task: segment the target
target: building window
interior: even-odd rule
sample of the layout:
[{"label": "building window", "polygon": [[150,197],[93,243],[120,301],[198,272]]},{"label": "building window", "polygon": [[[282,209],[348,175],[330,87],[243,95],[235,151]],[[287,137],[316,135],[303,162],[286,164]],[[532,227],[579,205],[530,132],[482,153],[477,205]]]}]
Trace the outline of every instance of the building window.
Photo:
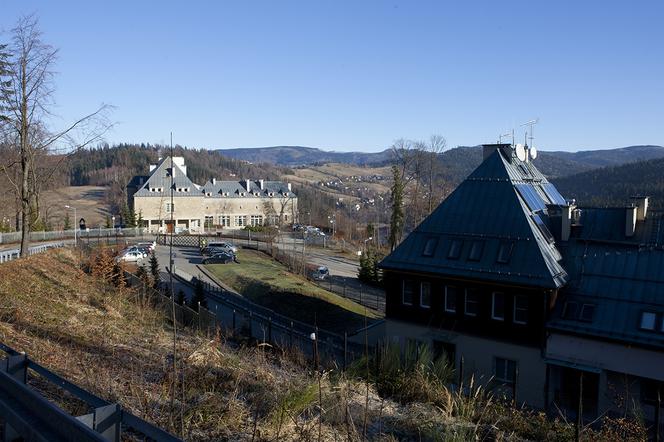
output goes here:
[{"label": "building window", "polygon": [[504,264],[508,263],[510,261],[512,253],[514,246],[514,241],[503,241],[500,245],[496,261],[499,263]]},{"label": "building window", "polygon": [[569,301],[564,304],[562,313],[562,317],[565,319],[575,319],[577,318],[578,308],[578,303],[573,301]]},{"label": "building window", "polygon": [[463,245],[463,241],[458,239],[455,239],[451,241],[450,246],[448,253],[448,259],[459,259],[460,256],[462,251]]},{"label": "building window", "polygon": [[505,297],[504,293],[494,292],[492,295],[492,319],[502,321],[504,321],[505,317]]},{"label": "building window", "polygon": [[656,325],[656,321],[657,315],[653,312],[642,312],[641,317],[640,328],[644,330],[655,330]]},{"label": "building window", "polygon": [[413,301],[414,290],[415,284],[412,280],[404,280],[402,286],[402,303],[405,305],[412,305]]},{"label": "building window", "polygon": [[456,313],[457,298],[458,288],[450,286],[445,286],[445,311],[451,313]]},{"label": "building window", "polygon": [[580,320],[588,322],[592,322],[594,315],[595,308],[595,304],[583,304],[581,309],[580,316]]},{"label": "building window", "polygon": [[473,241],[470,252],[468,258],[469,261],[479,261],[481,260],[482,254],[484,247],[484,241],[482,240],[475,240],[477,241]]},{"label": "building window", "polygon": [[473,317],[477,316],[479,299],[478,295],[477,290],[473,289],[466,289],[465,296],[465,308],[464,313],[468,316],[473,316]]},{"label": "building window", "polygon": [[170,213],[174,212],[174,204],[167,202],[166,205],[165,211],[166,213]]},{"label": "building window", "polygon": [[528,300],[527,296],[523,295],[516,295],[514,298],[514,323],[519,324],[527,324],[528,318]]},{"label": "building window", "polygon": [[427,240],[423,250],[422,255],[426,257],[430,257],[434,256],[435,250],[438,242],[438,238],[429,238]]},{"label": "building window", "polygon": [[231,220],[230,215],[220,215],[219,218],[219,225],[221,225],[223,227],[230,227],[231,223]]},{"label": "building window", "polygon": [[251,219],[250,220],[251,226],[261,226],[263,223],[263,216],[261,215],[251,215]]},{"label": "building window", "polygon": [[420,306],[424,308],[430,308],[431,304],[431,284],[428,282],[421,282],[420,287]]},{"label": "building window", "polygon": [[516,361],[502,358],[498,357],[494,357],[494,378],[498,381],[508,383],[514,383],[516,378],[516,368],[517,364]]},{"label": "building window", "polygon": [[236,226],[241,227],[245,226],[245,222],[246,218],[244,215],[236,215],[234,220]]},{"label": "building window", "polygon": [[211,229],[213,226],[213,216],[205,216],[204,223],[204,228],[209,229]]}]

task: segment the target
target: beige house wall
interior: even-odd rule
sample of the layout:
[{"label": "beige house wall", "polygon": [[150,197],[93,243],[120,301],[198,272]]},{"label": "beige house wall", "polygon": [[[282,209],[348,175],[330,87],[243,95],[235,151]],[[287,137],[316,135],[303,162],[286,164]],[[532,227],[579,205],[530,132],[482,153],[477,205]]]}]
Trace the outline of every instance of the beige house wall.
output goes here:
[{"label": "beige house wall", "polygon": [[[194,195],[179,196],[176,192],[173,199],[174,203],[173,217],[177,227],[187,229],[193,233],[199,233],[203,231],[206,216],[213,216],[213,226],[218,226],[222,224],[220,217],[224,215],[230,217],[230,225],[223,228],[232,229],[240,229],[251,224],[251,215],[262,215],[262,224],[272,223],[289,224],[295,221],[297,217],[297,197],[262,197],[216,198]],[[141,215],[144,221],[151,232],[166,231],[165,223],[172,215],[167,211],[167,205],[171,202],[170,195],[166,194],[164,196],[134,197],[134,210]],[[245,222],[239,223],[237,217],[242,217]]]}]

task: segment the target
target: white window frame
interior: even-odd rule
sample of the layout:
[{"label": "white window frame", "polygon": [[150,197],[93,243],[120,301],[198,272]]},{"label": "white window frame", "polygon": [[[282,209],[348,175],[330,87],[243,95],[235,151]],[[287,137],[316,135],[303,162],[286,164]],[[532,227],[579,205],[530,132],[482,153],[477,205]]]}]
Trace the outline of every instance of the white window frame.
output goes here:
[{"label": "white window frame", "polygon": [[[518,369],[518,361],[510,359],[497,356],[494,356],[494,362],[493,360],[494,370],[494,379],[500,382],[511,384],[515,382],[515,379],[508,379],[507,377],[510,375],[515,377]],[[502,362],[503,364],[502,370],[506,377],[499,377],[498,370],[499,366],[499,362]],[[514,363],[514,372],[509,374],[509,365],[510,361]]]},{"label": "white window frame", "polygon": [[[406,305],[411,306],[413,305],[412,298],[414,295],[414,288],[415,282],[412,280],[402,280],[402,305]],[[413,291],[411,294],[411,301],[406,303],[405,298],[405,292],[406,282],[410,282],[413,286]]]},{"label": "white window frame", "polygon": [[[448,313],[456,313],[457,311],[458,299],[457,293],[458,295],[458,288],[454,286],[447,286],[446,284],[445,288],[444,305],[444,311]],[[448,309],[448,290],[449,288],[453,288],[453,289],[457,290],[454,295],[455,295],[455,307],[452,309]]]},{"label": "white window frame", "polygon": [[[426,281],[422,281],[421,283],[420,281],[420,306],[423,308],[429,309],[431,306],[431,283]],[[425,304],[423,295],[424,291],[424,285],[428,286],[428,292],[429,300],[428,304]]]},{"label": "white window frame", "polygon": [[[473,313],[469,313],[468,310],[468,300],[469,290],[467,287],[464,292],[464,315],[471,317],[477,317],[477,312]],[[479,307],[479,300],[476,299],[474,302],[476,309]],[[476,294],[477,296],[477,292],[473,292]]]},{"label": "white window frame", "polygon": [[246,215],[235,215],[234,219],[235,225],[235,226],[239,227],[243,227],[246,226]]},{"label": "white window frame", "polygon": [[[514,297],[513,308],[513,320],[514,324],[527,325],[528,321],[528,314],[527,299],[526,295],[515,295]],[[526,301],[526,306],[525,310],[526,314],[526,320],[524,321],[517,320],[517,299],[525,299]]]},{"label": "white window frame", "polygon": [[[505,293],[501,292],[493,292],[492,295],[492,303],[491,316],[493,320],[501,321],[505,321],[505,304],[506,298]],[[502,317],[496,315],[496,296],[498,295],[502,296],[503,308]]]}]

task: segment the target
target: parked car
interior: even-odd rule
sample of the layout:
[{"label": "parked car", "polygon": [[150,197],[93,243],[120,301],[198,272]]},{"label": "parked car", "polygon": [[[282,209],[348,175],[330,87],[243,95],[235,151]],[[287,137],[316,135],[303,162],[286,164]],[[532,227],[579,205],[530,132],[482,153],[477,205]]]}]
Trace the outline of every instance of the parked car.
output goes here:
[{"label": "parked car", "polygon": [[314,270],[314,271],[312,275],[313,279],[320,280],[324,280],[329,277],[329,269],[325,266],[321,266]]},{"label": "parked car", "polygon": [[138,251],[127,251],[115,257],[115,262],[134,262],[140,265],[144,259],[144,255]]},{"label": "parked car", "polygon": [[146,258],[149,254],[150,253],[148,249],[144,247],[131,246],[121,251],[120,254],[124,254],[130,252],[136,252],[140,254],[144,258]]},{"label": "parked car", "polygon": [[230,263],[235,261],[235,255],[227,252],[222,252],[220,253],[216,253],[207,258],[203,259],[202,264],[225,264]]},{"label": "parked car", "polygon": [[210,242],[207,246],[202,249],[202,254],[206,255],[210,255],[216,252],[230,252],[234,254],[238,251],[236,246],[229,242]]},{"label": "parked car", "polygon": [[156,248],[156,241],[152,241],[150,242],[140,242],[136,244],[136,247],[144,247],[148,248],[150,253],[154,252],[154,251]]}]

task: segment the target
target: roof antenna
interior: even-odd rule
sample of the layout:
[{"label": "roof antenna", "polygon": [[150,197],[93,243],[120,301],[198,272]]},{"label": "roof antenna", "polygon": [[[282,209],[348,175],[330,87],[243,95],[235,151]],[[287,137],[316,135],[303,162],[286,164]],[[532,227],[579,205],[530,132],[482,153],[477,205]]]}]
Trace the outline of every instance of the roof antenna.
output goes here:
[{"label": "roof antenna", "polygon": [[510,136],[510,134],[508,131],[507,133],[499,135],[498,144],[502,144],[502,139]]},{"label": "roof antenna", "polygon": [[[537,118],[522,124],[521,127],[528,126],[530,135],[528,137],[528,130],[526,131],[525,138],[526,142],[524,143],[528,146],[533,146],[534,134],[534,125],[538,123],[539,122],[539,118]],[[528,140],[530,140],[530,144],[528,144]]]}]

